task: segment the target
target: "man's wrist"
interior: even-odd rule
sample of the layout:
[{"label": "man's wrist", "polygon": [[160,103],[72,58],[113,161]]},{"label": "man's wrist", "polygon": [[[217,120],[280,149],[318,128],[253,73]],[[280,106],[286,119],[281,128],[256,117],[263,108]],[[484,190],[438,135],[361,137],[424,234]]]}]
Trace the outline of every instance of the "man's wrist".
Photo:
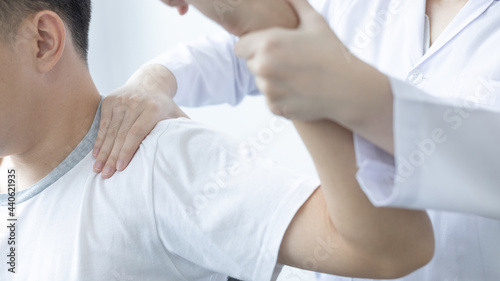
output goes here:
[{"label": "man's wrist", "polygon": [[389,79],[383,74],[373,67],[358,59],[349,63],[351,64],[345,71],[351,76],[342,78],[348,83],[345,87],[338,87],[330,100],[329,110],[325,110],[325,114],[327,119],[347,125],[362,124],[370,121],[373,116],[377,114],[378,110],[378,106],[381,101],[380,99],[390,93],[390,86]]},{"label": "man's wrist", "polygon": [[328,111],[328,115],[327,119],[334,121],[365,138],[389,153],[393,153],[393,99],[390,81],[388,77],[370,65],[358,59],[348,71],[353,74],[349,79],[350,86],[343,88],[348,90],[337,92],[331,102],[333,110]]},{"label": "man's wrist", "polygon": [[247,0],[231,1],[222,9],[210,1],[192,0],[185,1],[194,6],[205,15],[219,24],[228,31],[237,36],[241,36],[247,33],[256,31],[272,27],[295,28],[298,24],[298,19],[294,11],[285,0]]}]

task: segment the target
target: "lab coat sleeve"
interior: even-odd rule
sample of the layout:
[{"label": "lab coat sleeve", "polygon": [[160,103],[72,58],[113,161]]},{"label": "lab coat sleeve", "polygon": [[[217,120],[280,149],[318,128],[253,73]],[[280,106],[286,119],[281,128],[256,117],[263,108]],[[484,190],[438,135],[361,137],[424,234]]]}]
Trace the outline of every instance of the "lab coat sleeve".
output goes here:
[{"label": "lab coat sleeve", "polygon": [[355,140],[359,169],[357,176],[360,185],[374,205],[423,209],[434,209],[470,213],[500,219],[500,105],[496,100],[500,99],[500,83],[493,82],[488,83],[477,89],[473,98],[466,101],[462,100],[437,98],[422,91],[402,81],[391,79],[391,84],[394,96],[394,126],[395,156],[393,157],[379,149],[361,137],[356,136]]},{"label": "lab coat sleeve", "polygon": [[259,94],[254,81],[254,77],[249,71],[246,65],[246,61],[237,57],[234,52],[234,44],[238,39],[226,32],[222,32],[218,34],[202,38],[190,43],[182,44],[147,63],[148,64],[161,64],[170,70],[174,75],[176,79],[178,88],[174,101],[181,106],[196,107],[200,106],[227,103],[231,105],[237,105],[247,94],[254,95]]}]

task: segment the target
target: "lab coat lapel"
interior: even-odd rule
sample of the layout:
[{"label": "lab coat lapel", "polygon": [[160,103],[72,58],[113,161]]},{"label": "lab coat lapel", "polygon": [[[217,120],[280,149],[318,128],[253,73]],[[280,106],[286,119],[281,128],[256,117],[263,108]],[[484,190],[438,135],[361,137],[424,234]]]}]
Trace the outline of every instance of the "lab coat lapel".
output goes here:
[{"label": "lab coat lapel", "polygon": [[411,0],[409,1],[404,1],[403,11],[402,15],[405,16],[403,20],[404,24],[405,37],[403,41],[404,46],[401,47],[407,50],[410,57],[411,69],[419,63],[422,58],[424,50],[424,39],[425,17],[426,0]]},{"label": "lab coat lapel", "polygon": [[420,64],[424,62],[442,48],[456,36],[465,28],[487,10],[489,7],[495,0],[470,0],[464,7],[450,23],[443,32],[437,39],[434,43],[421,59],[419,63]]}]

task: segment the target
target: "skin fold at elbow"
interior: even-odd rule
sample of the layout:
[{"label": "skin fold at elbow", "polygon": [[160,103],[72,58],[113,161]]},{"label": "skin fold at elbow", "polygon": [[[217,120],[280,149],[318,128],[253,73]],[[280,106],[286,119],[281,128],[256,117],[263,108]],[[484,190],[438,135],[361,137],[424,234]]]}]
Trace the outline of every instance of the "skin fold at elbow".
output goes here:
[{"label": "skin fold at elbow", "polygon": [[380,247],[379,251],[371,254],[372,259],[376,264],[379,279],[392,279],[401,278],[427,265],[432,259],[434,255],[435,243],[432,224],[429,218],[425,212],[416,212],[412,219],[421,227],[417,231],[413,231],[411,236],[401,237],[383,244],[384,246]]}]

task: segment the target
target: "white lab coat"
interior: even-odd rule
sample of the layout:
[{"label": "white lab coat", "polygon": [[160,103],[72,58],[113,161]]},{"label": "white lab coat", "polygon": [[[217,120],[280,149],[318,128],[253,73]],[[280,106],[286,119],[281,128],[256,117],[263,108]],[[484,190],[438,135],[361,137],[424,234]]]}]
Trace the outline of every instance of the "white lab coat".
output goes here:
[{"label": "white lab coat", "polygon": [[[374,65],[392,77],[392,88],[395,99],[394,108],[395,160],[387,155],[358,138],[358,163],[361,167],[357,179],[373,203],[378,206],[396,206],[423,209],[434,209],[472,213],[500,219],[500,118],[500,56],[498,52],[500,44],[500,3],[492,0],[478,0],[470,1],[424,55],[425,0],[412,1],[353,1],[336,24],[339,35],[356,55]],[[348,32],[360,18],[364,21],[352,32]]]},{"label": "white lab coat", "polygon": [[[339,37],[354,54],[390,76],[394,99],[395,158],[356,135],[355,142],[359,171],[357,177],[360,185],[373,203],[378,206],[397,206],[471,213],[500,219],[500,125],[500,76],[500,3],[493,0],[471,0],[424,55],[425,0],[374,0],[370,1],[310,0],[311,4],[324,16]],[[236,57],[233,52],[235,39],[227,34],[199,40],[166,53],[153,61],[164,65],[175,74],[178,84],[177,102],[188,107],[222,103],[237,104],[248,94],[259,94],[244,61]],[[436,256],[430,265],[401,280],[500,280],[500,221],[476,216],[431,211],[436,237]],[[473,98],[474,103],[465,101]]]}]

